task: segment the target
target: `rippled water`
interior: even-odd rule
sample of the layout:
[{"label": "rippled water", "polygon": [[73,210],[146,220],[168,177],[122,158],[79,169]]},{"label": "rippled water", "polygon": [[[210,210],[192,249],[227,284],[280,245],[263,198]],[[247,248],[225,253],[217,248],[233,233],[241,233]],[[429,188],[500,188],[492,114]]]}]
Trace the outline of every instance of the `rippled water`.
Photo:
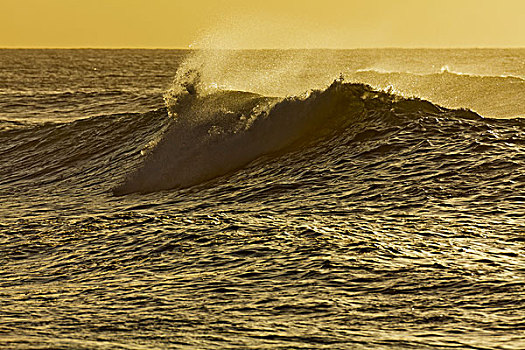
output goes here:
[{"label": "rippled water", "polygon": [[404,348],[421,349],[525,349],[525,173],[524,50],[426,50],[256,51],[196,53],[185,51],[130,50],[0,50],[0,347],[8,349],[137,349],[141,348],[338,349]]}]

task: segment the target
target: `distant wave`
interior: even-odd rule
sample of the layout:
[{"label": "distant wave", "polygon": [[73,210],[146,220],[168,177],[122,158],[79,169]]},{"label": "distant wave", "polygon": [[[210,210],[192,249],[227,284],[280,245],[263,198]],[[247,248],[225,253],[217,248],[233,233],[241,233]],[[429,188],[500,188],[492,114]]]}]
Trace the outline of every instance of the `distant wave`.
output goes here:
[{"label": "distant wave", "polygon": [[440,68],[439,72],[423,73],[420,72],[406,71],[391,70],[380,68],[367,68],[359,69],[355,70],[355,73],[367,73],[390,74],[402,74],[420,76],[429,76],[437,74],[450,74],[460,76],[466,76],[476,78],[500,78],[517,80],[525,82],[525,78],[520,76],[510,75],[501,75],[479,74],[457,71],[450,68],[449,66],[445,65]]},{"label": "distant wave", "polygon": [[366,69],[348,73],[347,77],[352,81],[366,83],[376,88],[390,91],[407,96],[416,96],[450,108],[469,108],[484,116],[497,117],[514,117],[525,116],[525,81],[522,77],[510,76],[471,75],[464,73],[452,72],[446,66],[439,72],[427,74],[389,71],[378,69]]}]

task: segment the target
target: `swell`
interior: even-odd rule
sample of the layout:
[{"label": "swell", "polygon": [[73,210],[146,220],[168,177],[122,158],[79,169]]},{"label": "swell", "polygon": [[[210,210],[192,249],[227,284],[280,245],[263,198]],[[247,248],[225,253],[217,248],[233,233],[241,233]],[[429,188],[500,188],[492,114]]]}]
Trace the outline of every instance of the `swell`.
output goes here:
[{"label": "swell", "polygon": [[94,184],[106,184],[97,189],[104,192],[109,178],[121,176],[132,167],[139,158],[140,151],[162,128],[166,121],[166,109],[161,109],[143,113],[129,113],[98,116],[64,123],[17,123],[0,121],[0,153],[2,154],[0,172],[0,190],[5,193],[16,191],[50,190],[46,185],[54,185],[58,190],[65,191],[72,187],[81,186],[87,191],[94,188]]},{"label": "swell", "polygon": [[[64,121],[70,121],[84,118],[88,115],[106,115],[130,112],[145,112],[153,109],[163,104],[160,91],[147,92],[130,90],[124,90],[48,91],[12,91],[8,90],[0,94],[0,118],[19,121],[37,121],[56,120],[57,117]],[[26,106],[34,106],[31,110]]]}]

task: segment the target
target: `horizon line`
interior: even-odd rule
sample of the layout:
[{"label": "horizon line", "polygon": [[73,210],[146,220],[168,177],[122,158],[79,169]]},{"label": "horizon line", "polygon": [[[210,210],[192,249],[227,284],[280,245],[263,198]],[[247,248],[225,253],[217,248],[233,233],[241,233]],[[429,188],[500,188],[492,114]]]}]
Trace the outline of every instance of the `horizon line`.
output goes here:
[{"label": "horizon line", "polygon": [[274,50],[359,50],[382,49],[395,49],[418,50],[424,49],[429,50],[464,49],[468,50],[481,49],[525,49],[525,46],[476,46],[426,47],[425,46],[417,47],[389,46],[340,48],[326,47],[282,48],[272,47],[250,48],[209,48],[187,47],[136,47],[132,46],[128,47],[124,46],[116,46],[112,47],[106,46],[51,46],[0,46],[0,50],[10,49],[45,50],[185,50],[189,51],[206,50],[237,50],[241,51]]}]

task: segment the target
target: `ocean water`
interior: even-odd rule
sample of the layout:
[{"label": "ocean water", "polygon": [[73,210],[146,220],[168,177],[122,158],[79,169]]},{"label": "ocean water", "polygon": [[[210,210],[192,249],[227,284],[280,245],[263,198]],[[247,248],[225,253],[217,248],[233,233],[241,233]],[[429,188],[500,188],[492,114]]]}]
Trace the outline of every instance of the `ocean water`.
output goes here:
[{"label": "ocean water", "polygon": [[0,50],[0,348],[12,349],[525,349],[525,49],[417,50],[383,49],[379,50]]}]

